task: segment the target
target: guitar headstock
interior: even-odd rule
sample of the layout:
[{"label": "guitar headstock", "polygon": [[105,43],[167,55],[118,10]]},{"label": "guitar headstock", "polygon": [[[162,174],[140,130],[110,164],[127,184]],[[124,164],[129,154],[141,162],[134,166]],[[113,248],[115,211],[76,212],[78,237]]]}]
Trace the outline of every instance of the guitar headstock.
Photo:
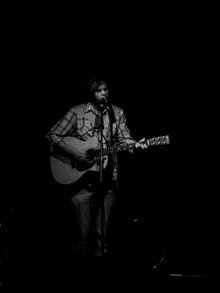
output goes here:
[{"label": "guitar headstock", "polygon": [[155,137],[150,139],[147,139],[147,142],[146,142],[148,146],[151,145],[161,145],[170,144],[169,136],[168,135],[164,135],[164,136]]}]

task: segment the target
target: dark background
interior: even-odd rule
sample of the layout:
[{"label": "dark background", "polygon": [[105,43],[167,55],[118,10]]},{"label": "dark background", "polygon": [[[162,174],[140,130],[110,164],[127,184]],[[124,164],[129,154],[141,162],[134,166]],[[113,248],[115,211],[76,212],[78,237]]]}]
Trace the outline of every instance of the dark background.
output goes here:
[{"label": "dark background", "polygon": [[15,219],[15,227],[12,219],[12,233],[18,243],[17,247],[26,255],[40,243],[41,250],[50,253],[54,242],[61,237],[63,224],[61,200],[54,191],[49,166],[48,146],[44,136],[50,128],[71,106],[83,101],[85,92],[84,84],[89,76],[102,73],[109,80],[111,102],[122,107],[126,115],[128,125],[134,139],[150,138],[162,135],[170,135],[170,145],[161,148],[156,146],[130,155],[120,154],[121,210],[121,217],[144,217],[150,225],[159,224],[166,238],[166,255],[170,271],[192,274],[207,274],[209,267],[208,262],[210,247],[210,227],[209,212],[212,193],[207,163],[210,154],[203,139],[210,133],[207,118],[210,114],[207,98],[210,87],[208,71],[210,59],[206,54],[207,42],[205,47],[206,25],[186,27],[187,21],[180,23],[177,16],[162,26],[162,21],[158,24],[156,19],[150,22],[142,15],[134,22],[127,16],[104,20],[104,25],[87,22],[83,30],[79,22],[74,25],[67,19],[56,23],[44,20],[43,26],[40,20],[28,30],[28,21],[21,27],[13,26],[6,43],[6,67],[5,72],[7,91],[5,95],[6,123],[6,152],[10,154],[6,160],[5,182],[6,188],[2,197],[1,211],[3,222],[7,222],[12,209]]}]

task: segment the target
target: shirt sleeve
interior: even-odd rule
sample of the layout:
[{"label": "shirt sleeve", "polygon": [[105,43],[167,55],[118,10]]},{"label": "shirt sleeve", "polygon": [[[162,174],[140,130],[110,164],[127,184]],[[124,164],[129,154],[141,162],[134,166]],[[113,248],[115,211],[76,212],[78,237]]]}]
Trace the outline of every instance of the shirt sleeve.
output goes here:
[{"label": "shirt sleeve", "polygon": [[126,118],[124,113],[122,109],[120,109],[119,116],[118,124],[117,135],[117,140],[119,145],[124,144],[130,144],[135,143],[135,142],[134,138],[133,140],[126,122]]},{"label": "shirt sleeve", "polygon": [[46,135],[46,138],[49,139],[51,146],[52,149],[53,147],[53,145],[59,143],[62,139],[62,137],[67,136],[74,136],[74,133],[76,133],[77,123],[77,115],[73,108],[72,108],[52,127]]}]

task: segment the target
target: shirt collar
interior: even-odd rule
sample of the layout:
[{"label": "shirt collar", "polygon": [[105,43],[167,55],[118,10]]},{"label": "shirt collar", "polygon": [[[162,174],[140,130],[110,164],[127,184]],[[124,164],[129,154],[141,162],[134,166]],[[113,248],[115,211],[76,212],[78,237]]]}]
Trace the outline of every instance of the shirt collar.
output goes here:
[{"label": "shirt collar", "polygon": [[[91,102],[90,102],[86,104],[86,107],[85,112],[87,113],[91,111],[95,114],[98,115],[99,113],[99,112],[94,106]],[[107,113],[106,112],[109,107],[110,106],[107,106],[103,113]]]}]

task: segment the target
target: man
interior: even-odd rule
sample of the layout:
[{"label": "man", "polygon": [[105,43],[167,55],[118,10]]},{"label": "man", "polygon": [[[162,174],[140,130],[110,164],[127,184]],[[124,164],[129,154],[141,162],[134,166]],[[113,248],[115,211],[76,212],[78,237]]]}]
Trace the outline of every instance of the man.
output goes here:
[{"label": "man", "polygon": [[51,165],[54,178],[60,183],[71,187],[71,192],[70,197],[74,207],[74,214],[76,227],[73,251],[74,255],[79,256],[104,256],[107,252],[107,230],[112,211],[116,201],[116,192],[118,184],[118,175],[117,154],[118,150],[130,150],[131,153],[134,148],[148,148],[144,138],[138,142],[132,139],[126,121],[124,113],[122,109],[110,103],[109,94],[107,83],[104,79],[92,78],[88,82],[91,95],[90,101],[73,107],[51,128],[47,135],[51,145]]}]

